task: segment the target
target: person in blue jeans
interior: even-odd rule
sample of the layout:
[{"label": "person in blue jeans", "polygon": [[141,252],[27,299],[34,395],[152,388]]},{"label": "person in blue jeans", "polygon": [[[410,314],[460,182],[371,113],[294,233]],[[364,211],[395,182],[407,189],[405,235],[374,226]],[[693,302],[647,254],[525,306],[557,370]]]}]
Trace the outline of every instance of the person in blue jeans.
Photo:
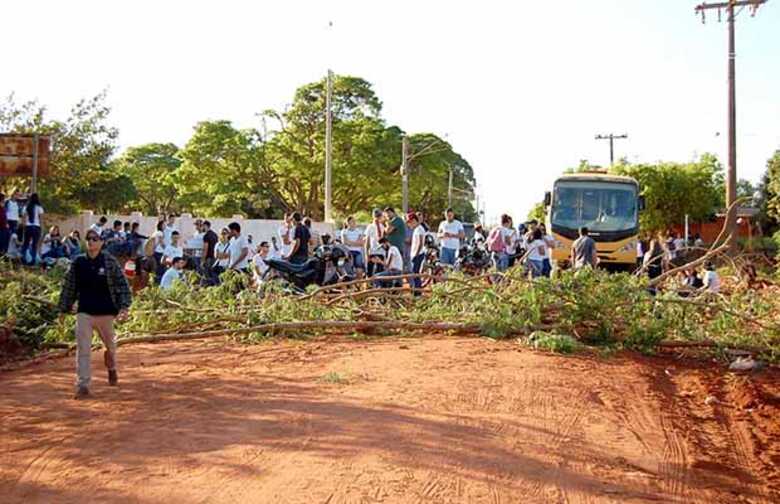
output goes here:
[{"label": "person in blue jeans", "polygon": [[440,262],[444,264],[454,265],[461,245],[461,241],[465,238],[465,231],[461,222],[455,219],[455,215],[452,208],[447,208],[444,213],[445,219],[439,224],[438,235],[441,247],[440,254]]},{"label": "person in blue jeans", "polygon": [[[24,237],[21,254],[23,264],[34,265],[37,261],[37,253],[41,236],[41,217],[44,213],[44,209],[40,204],[38,193],[32,193],[30,197],[25,209],[24,215],[26,222],[24,233]],[[27,261],[28,253],[31,258]]]},{"label": "person in blue jeans", "polygon": [[[420,225],[419,218],[415,213],[410,212],[407,217],[407,229],[411,230],[412,235],[410,245],[410,253],[412,273],[420,275],[423,262],[425,258],[425,240],[426,232],[424,227]],[[421,293],[420,290],[422,286],[422,278],[418,277],[413,277],[410,282],[411,286],[414,290],[414,295],[418,297]]]}]

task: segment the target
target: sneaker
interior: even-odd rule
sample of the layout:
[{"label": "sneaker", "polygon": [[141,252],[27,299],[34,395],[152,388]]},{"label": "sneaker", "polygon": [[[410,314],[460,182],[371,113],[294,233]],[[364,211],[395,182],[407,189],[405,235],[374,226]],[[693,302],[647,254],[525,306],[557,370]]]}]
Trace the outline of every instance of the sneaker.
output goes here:
[{"label": "sneaker", "polygon": [[79,386],[75,394],[74,399],[83,399],[89,397],[90,393],[88,388],[85,386]]},{"label": "sneaker", "polygon": [[118,384],[118,375],[116,370],[109,370],[108,373],[108,384],[111,386],[117,386]]}]

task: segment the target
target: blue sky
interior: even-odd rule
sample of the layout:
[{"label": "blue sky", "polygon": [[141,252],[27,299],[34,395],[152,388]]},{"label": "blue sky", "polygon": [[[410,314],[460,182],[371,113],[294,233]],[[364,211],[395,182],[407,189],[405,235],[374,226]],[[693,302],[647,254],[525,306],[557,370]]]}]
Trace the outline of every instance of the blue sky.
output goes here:
[{"label": "blue sky", "polygon": [[[635,162],[663,160],[686,161],[707,150],[726,158],[727,28],[713,12],[704,26],[694,14],[695,0],[561,0],[556,2],[442,1],[220,1],[45,1],[14,2],[4,6],[4,40],[16,49],[4,53],[0,95],[16,92],[20,99],[38,98],[56,114],[64,113],[73,102],[107,87],[122,146],[154,141],[185,142],[197,120],[231,119],[239,126],[259,126],[255,112],[285,106],[297,86],[321,78],[329,66],[337,73],[357,75],[371,81],[384,104],[385,118],[409,132],[434,132],[447,138],[473,165],[489,218],[505,212],[522,217],[563,169],[583,159],[607,165],[608,143],[594,141],[595,133],[628,132],[629,139],[616,143],[616,154]],[[740,178],[759,180],[767,158],[780,146],[780,0],[771,0],[752,18],[746,9],[739,15],[737,28],[738,166]],[[31,31],[26,19],[37,23]]]}]

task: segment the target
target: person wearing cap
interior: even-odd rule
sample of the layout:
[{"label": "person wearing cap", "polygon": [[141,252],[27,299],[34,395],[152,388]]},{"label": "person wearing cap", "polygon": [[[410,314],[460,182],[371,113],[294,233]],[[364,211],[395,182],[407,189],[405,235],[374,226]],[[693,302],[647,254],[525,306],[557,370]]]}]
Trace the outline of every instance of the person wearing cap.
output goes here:
[{"label": "person wearing cap", "polygon": [[67,271],[59,298],[58,307],[61,313],[60,320],[64,320],[64,315],[72,312],[74,304],[77,304],[75,333],[77,346],[76,356],[77,370],[76,399],[86,398],[90,394],[91,372],[91,349],[93,332],[97,331],[105,347],[104,360],[108,373],[108,383],[112,386],[118,385],[118,376],[116,368],[116,338],[113,325],[115,319],[121,320],[125,318],[132,302],[131,290],[121,267],[114,257],[103,251],[103,239],[94,229],[89,229],[86,234],[86,253],[76,257]]}]

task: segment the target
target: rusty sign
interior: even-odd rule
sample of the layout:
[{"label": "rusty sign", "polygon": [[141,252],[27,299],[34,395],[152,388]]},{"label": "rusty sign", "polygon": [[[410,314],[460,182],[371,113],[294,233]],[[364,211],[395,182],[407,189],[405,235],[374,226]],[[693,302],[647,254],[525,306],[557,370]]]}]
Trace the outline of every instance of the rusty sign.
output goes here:
[{"label": "rusty sign", "polygon": [[28,135],[0,134],[0,176],[32,176],[35,170],[38,176],[46,176],[49,172],[49,162],[50,138],[45,136],[38,136],[38,144],[37,161],[35,150],[35,135]]}]

